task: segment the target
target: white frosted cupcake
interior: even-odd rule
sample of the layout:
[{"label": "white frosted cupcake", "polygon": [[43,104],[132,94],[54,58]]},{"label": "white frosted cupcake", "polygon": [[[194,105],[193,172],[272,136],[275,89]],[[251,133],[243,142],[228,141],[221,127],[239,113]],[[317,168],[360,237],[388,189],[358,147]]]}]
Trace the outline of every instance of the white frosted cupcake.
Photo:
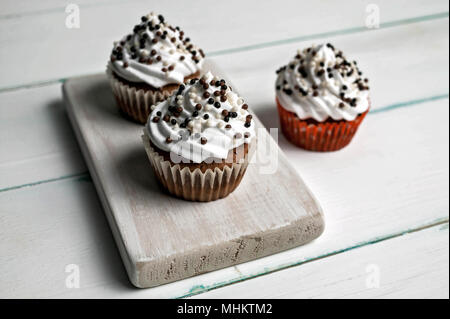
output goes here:
[{"label": "white frosted cupcake", "polygon": [[252,117],[248,110],[248,106],[225,82],[208,73],[200,79],[194,79],[182,86],[170,97],[165,101],[155,106],[148,120],[143,136],[144,144],[152,166],[158,179],[165,188],[172,194],[183,199],[195,201],[210,201],[225,197],[238,186],[247,168],[250,155],[253,148],[255,136],[255,129]]},{"label": "white frosted cupcake", "polygon": [[163,16],[152,13],[141,18],[141,23],[135,26],[132,33],[127,35],[120,41],[115,43],[108,63],[107,72],[116,100],[120,108],[126,116],[144,125],[150,112],[150,106],[164,100],[183,83],[192,78],[199,77],[204,57],[203,51],[193,44],[179,27],[173,27],[166,22]]},{"label": "white frosted cupcake", "polygon": [[370,108],[368,80],[364,78],[356,62],[347,60],[343,53],[330,44],[325,44],[307,48],[299,52],[291,62],[277,71],[276,90],[277,105],[280,117],[282,132],[289,141],[302,148],[314,151],[336,151],[349,144]]}]

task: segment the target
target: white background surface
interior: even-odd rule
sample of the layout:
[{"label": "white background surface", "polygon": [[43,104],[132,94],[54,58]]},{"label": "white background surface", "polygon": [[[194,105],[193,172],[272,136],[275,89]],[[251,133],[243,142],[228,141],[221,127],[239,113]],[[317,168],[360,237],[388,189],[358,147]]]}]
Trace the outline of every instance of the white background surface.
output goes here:
[{"label": "white background surface", "polygon": [[[288,298],[405,297],[448,297],[449,241],[448,225],[449,207],[449,113],[449,33],[448,2],[443,0],[425,1],[229,1],[212,3],[208,1],[127,1],[111,0],[79,1],[81,29],[68,29],[65,25],[67,2],[52,0],[41,1],[7,0],[0,3],[0,231],[0,298],[64,297],[93,297],[136,298],[197,296],[202,297],[284,297]],[[104,71],[112,42],[131,30],[140,17],[149,11],[161,12],[172,24],[177,24],[224,69],[262,121],[268,127],[279,127],[274,102],[274,71],[289,60],[297,49],[315,43],[332,42],[350,57],[356,59],[371,81],[373,108],[349,147],[336,153],[320,154],[303,151],[291,145],[280,135],[279,144],[321,203],[325,212],[327,227],[324,235],[311,244],[263,259],[151,289],[139,290],[132,287],[127,278],[97,196],[65,112],[60,90],[61,82],[68,77]],[[380,7],[381,27],[375,31],[365,28],[366,5],[374,2]],[[80,267],[80,289],[67,289],[65,267],[74,263]],[[369,285],[375,269],[379,276],[379,286]]]}]

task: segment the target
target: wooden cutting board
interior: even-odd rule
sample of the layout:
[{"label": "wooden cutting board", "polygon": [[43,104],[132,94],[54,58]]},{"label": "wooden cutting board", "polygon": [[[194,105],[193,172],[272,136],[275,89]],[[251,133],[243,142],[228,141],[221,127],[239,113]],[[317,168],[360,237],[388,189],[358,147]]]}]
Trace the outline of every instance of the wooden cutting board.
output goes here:
[{"label": "wooden cutting board", "polygon": [[[158,184],[146,155],[141,138],[143,127],[125,119],[120,115],[112,94],[105,74],[68,79],[63,86],[63,92],[69,116],[91,174],[131,282],[138,287],[151,287],[241,263],[302,245],[316,238],[323,232],[324,223],[320,207],[312,194],[272,138],[264,138],[269,135],[258,119],[253,115],[258,129],[258,140],[267,140],[262,157],[256,154],[255,163],[251,163],[239,187],[230,196],[217,201],[205,203],[189,202],[175,198],[164,192]],[[229,81],[225,75],[209,60],[204,68]]]}]

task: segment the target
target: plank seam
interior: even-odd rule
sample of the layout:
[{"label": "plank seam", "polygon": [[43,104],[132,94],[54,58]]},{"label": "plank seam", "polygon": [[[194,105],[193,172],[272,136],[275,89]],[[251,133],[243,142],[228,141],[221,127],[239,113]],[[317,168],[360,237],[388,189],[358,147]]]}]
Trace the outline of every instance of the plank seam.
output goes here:
[{"label": "plank seam", "polygon": [[386,106],[371,110],[368,114],[370,115],[387,112],[387,111],[391,111],[400,108],[404,108],[412,106],[429,102],[431,102],[449,98],[449,93],[444,93],[446,94],[441,94],[433,96],[418,99],[402,102],[396,103]]},{"label": "plank seam", "polygon": [[44,184],[61,181],[74,179],[77,180],[91,181],[90,175],[89,172],[81,172],[83,173],[72,174],[55,178],[37,181],[35,182],[19,185],[8,187],[1,189],[0,188],[0,193],[5,192],[12,191],[28,187],[38,186],[39,185]]},{"label": "plank seam", "polygon": [[295,37],[246,46],[210,52],[208,56],[212,57],[222,55],[255,50],[282,45],[322,38],[345,35],[366,32],[375,31],[395,27],[434,20],[441,19],[449,17],[449,12],[442,12],[436,14],[421,16],[410,18],[397,20],[381,23],[379,29],[370,29],[364,26],[343,29],[308,35]]},{"label": "plank seam", "polygon": [[277,267],[273,269],[252,275],[248,275],[240,277],[224,282],[216,283],[209,286],[197,285],[193,286],[187,294],[174,298],[177,299],[187,298],[220,288],[252,279],[301,265],[330,257],[371,245],[374,245],[389,240],[438,226],[445,225],[440,229],[443,230],[448,229],[449,223],[448,217],[440,218],[430,223],[419,226],[418,227],[395,233],[386,236],[380,237],[345,248],[332,252],[321,255],[302,261],[295,262]]},{"label": "plank seam", "polygon": [[[362,26],[314,34],[289,38],[281,40],[265,42],[257,44],[209,52],[206,56],[210,57],[214,57],[243,52],[261,49],[310,40],[343,35],[354,34],[364,32],[373,31],[423,22],[441,19],[449,17],[449,11],[429,15],[421,16],[405,19],[397,20],[381,23],[379,29],[371,29]],[[8,92],[22,89],[26,89],[64,82],[68,77],[63,78],[53,79],[35,82],[0,88],[0,93]],[[83,74],[85,75],[89,75],[94,73]]]},{"label": "plank seam", "polygon": [[[394,110],[400,108],[405,108],[429,102],[437,101],[443,99],[449,99],[449,93],[439,95],[403,102],[393,104],[373,110],[368,113],[370,115],[382,113]],[[10,191],[17,190],[22,188],[36,186],[47,183],[67,180],[74,179],[86,178],[90,178],[89,171],[63,176],[51,179],[43,180],[25,184],[7,187],[2,189],[0,189],[0,193]]]}]

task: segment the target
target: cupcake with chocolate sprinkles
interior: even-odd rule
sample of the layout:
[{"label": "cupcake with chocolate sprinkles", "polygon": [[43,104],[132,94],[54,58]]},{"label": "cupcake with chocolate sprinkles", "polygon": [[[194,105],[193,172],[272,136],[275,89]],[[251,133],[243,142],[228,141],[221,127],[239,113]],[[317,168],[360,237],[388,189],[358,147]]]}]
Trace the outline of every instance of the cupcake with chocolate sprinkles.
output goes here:
[{"label": "cupcake with chocolate sprinkles", "polygon": [[186,85],[182,85],[165,101],[153,106],[142,136],[145,147],[152,167],[158,180],[172,195],[191,201],[210,201],[225,197],[236,189],[244,175],[255,144],[255,125],[246,103],[231,88],[224,80],[216,77],[209,72],[199,79],[192,79]]},{"label": "cupcake with chocolate sprinkles", "polygon": [[280,118],[282,132],[289,141],[302,148],[314,151],[336,151],[349,144],[370,108],[369,89],[368,80],[359,69],[356,61],[350,61],[338,50],[332,44],[313,46],[298,52],[294,59],[287,65],[277,70],[276,91],[276,100]]},{"label": "cupcake with chocolate sprinkles", "polygon": [[163,16],[152,13],[142,17],[141,22],[134,27],[133,31],[114,44],[107,68],[108,77],[118,105],[125,116],[139,123],[145,124],[150,112],[150,106],[165,100],[169,96],[183,83],[195,77],[199,77],[204,58],[204,54],[202,50],[195,46],[179,27],[174,27],[168,24]]}]

